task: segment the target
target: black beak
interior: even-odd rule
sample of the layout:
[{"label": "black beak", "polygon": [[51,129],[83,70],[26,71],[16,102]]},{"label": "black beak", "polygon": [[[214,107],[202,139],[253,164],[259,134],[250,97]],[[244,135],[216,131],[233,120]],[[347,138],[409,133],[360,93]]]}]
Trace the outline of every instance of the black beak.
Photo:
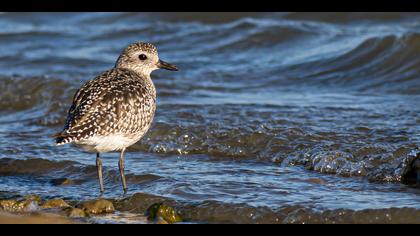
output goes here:
[{"label": "black beak", "polygon": [[178,71],[178,68],[176,66],[161,60],[159,60],[158,65],[157,63],[158,68],[174,71]]}]

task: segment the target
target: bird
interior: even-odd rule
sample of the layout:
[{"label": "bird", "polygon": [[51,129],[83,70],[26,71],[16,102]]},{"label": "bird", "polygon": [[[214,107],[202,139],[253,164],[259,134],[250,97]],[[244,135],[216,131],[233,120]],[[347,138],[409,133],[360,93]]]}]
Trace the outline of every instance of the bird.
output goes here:
[{"label": "bird", "polygon": [[178,71],[178,67],[159,59],[157,48],[153,44],[146,42],[135,42],[123,49],[113,68],[106,71],[84,84],[76,91],[69,109],[63,130],[53,135],[57,146],[71,144],[88,152],[96,154],[96,166],[99,180],[100,194],[104,193],[101,154],[105,153],[119,151],[119,170],[124,193],[127,193],[128,188],[124,172],[124,154],[127,148],[140,140],[150,128],[155,115],[156,107],[156,90],[150,74],[157,69],[164,69],[172,71]]}]

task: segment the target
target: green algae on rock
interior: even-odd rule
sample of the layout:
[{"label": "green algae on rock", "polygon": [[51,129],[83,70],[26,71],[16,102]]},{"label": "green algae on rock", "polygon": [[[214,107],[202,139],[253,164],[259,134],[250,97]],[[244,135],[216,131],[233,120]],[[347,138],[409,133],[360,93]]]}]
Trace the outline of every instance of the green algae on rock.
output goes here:
[{"label": "green algae on rock", "polygon": [[181,216],[170,206],[166,205],[162,203],[156,203],[151,206],[147,209],[146,215],[148,215],[148,220],[152,221],[156,221],[156,223],[161,224],[165,222],[172,224],[173,223],[181,222],[182,220]]},{"label": "green algae on rock", "polygon": [[32,194],[25,196],[24,199],[30,201],[34,201],[38,203],[39,204],[43,203],[42,202],[42,198],[38,195],[34,194]]},{"label": "green algae on rock", "polygon": [[73,218],[80,218],[89,217],[89,214],[87,213],[83,210],[78,208],[69,207],[65,209],[66,212],[68,217]]},{"label": "green algae on rock", "polygon": [[40,196],[33,194],[28,195],[23,197],[19,197],[18,199],[8,199],[0,200],[0,209],[3,209],[4,211],[11,212],[29,212],[37,210],[42,202],[42,200]]},{"label": "green algae on rock", "polygon": [[38,206],[38,202],[31,200],[19,200],[21,201],[13,200],[0,200],[0,208],[4,210],[4,211],[13,212],[29,212],[37,210],[39,208]]},{"label": "green algae on rock", "polygon": [[52,208],[65,208],[71,206],[62,199],[56,198],[57,199],[52,199],[45,202],[40,206],[45,209]]},{"label": "green algae on rock", "polygon": [[173,205],[177,203],[174,200],[160,196],[151,195],[151,194],[142,193],[138,192],[140,193],[136,193],[131,196],[121,200],[118,200],[114,201],[115,206],[118,211],[126,211],[138,213],[142,214],[147,211],[148,208],[152,205],[156,203],[161,203],[169,205]]},{"label": "green algae on rock", "polygon": [[17,202],[16,200],[0,200],[0,208],[4,210],[9,212],[14,211],[14,207]]},{"label": "green algae on rock", "polygon": [[162,219],[158,219],[158,221],[157,219],[155,223],[158,224],[170,224],[168,222]]},{"label": "green algae on rock", "polygon": [[109,201],[104,199],[101,199],[97,200],[91,200],[84,202],[81,203],[76,207],[83,210],[87,213],[90,214],[101,214],[112,213],[116,210],[115,209],[112,202]]}]

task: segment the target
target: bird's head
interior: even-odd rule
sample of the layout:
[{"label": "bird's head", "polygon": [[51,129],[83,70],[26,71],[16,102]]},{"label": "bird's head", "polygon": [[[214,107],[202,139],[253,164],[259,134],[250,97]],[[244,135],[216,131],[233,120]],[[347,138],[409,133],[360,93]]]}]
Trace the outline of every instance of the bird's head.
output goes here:
[{"label": "bird's head", "polygon": [[123,68],[132,70],[139,74],[145,75],[149,76],[154,70],[161,69],[165,69],[173,71],[177,71],[178,69],[176,66],[166,62],[159,59],[158,53],[156,48],[153,44],[149,43],[141,42],[137,42],[130,45],[124,49],[117,61],[115,67],[118,68]]}]

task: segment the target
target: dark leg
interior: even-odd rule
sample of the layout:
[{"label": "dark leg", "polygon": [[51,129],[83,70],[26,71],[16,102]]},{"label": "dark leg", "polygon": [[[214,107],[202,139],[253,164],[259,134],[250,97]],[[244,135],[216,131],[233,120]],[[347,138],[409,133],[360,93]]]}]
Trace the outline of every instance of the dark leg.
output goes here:
[{"label": "dark leg", "polygon": [[96,161],[96,165],[98,173],[99,180],[100,186],[100,193],[102,194],[104,191],[103,184],[102,167],[102,162],[100,158],[100,154],[98,153],[97,152]]},{"label": "dark leg", "polygon": [[119,164],[119,169],[122,182],[124,193],[126,193],[128,189],[127,187],[126,180],[124,172],[124,156],[125,148],[124,148],[121,150]]}]

